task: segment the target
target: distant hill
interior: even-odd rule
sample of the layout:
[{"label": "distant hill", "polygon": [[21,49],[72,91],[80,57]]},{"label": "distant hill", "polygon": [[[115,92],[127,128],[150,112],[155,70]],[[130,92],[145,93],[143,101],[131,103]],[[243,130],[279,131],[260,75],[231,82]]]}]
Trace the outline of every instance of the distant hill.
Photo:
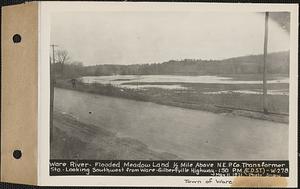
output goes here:
[{"label": "distant hill", "polygon": [[[133,75],[137,74],[144,75],[157,75],[161,74],[176,75],[195,75],[218,74],[253,74],[262,72],[263,60],[263,55],[250,55],[220,60],[196,60],[192,59],[176,60],[171,60],[167,62],[150,64],[120,65],[98,65],[85,67],[83,73],[85,75],[96,75],[94,76],[107,75],[119,74],[122,75]],[[289,74],[289,50],[284,52],[280,52],[272,53],[268,54],[267,67],[268,73],[285,74]]]},{"label": "distant hill", "polygon": [[[262,73],[263,63],[263,55],[250,55],[220,60],[207,60],[195,59],[173,60],[161,63],[126,65],[110,65],[106,64],[104,65],[84,66],[81,64],[72,63],[63,65],[59,63],[52,65],[51,72],[55,74],[55,78],[71,78],[85,76],[98,76],[119,74],[120,75],[207,75],[230,74],[255,74]],[[267,72],[275,74],[289,74],[289,51],[284,52],[268,53],[267,66]]]}]

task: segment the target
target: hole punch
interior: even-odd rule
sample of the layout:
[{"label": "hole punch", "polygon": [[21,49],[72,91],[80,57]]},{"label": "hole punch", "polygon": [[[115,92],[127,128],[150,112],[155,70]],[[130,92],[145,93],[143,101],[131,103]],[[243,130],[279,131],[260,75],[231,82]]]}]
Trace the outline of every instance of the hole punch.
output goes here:
[{"label": "hole punch", "polygon": [[13,37],[13,42],[16,43],[20,43],[21,41],[21,36],[19,34],[15,34]]},{"label": "hole punch", "polygon": [[21,150],[14,150],[13,153],[13,157],[16,159],[20,159],[22,157],[22,153]]}]

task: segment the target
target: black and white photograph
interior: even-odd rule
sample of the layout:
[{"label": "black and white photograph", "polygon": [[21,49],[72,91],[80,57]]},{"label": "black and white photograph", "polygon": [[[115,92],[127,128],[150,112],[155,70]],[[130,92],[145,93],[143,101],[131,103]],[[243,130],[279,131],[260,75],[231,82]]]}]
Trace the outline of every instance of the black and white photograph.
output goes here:
[{"label": "black and white photograph", "polygon": [[50,113],[50,159],[69,160],[289,160],[289,135],[290,27],[290,12],[267,11],[265,12],[225,11],[125,11],[58,12],[51,14],[50,31],[49,62],[51,66]]}]

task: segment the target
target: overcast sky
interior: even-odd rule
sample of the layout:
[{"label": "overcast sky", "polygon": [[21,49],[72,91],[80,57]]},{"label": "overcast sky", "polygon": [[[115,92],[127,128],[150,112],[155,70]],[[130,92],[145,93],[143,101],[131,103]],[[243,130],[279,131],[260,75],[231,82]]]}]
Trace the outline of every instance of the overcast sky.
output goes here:
[{"label": "overcast sky", "polygon": [[[264,26],[264,14],[252,13],[226,13],[176,12],[96,12],[92,13],[82,12],[69,12],[67,13],[57,13],[51,16],[51,43],[59,44],[59,48],[67,50],[73,60],[80,61],[85,65],[106,64],[135,64],[161,62],[171,60],[186,59],[221,59],[253,54],[263,54]],[[269,26],[269,52],[289,50],[289,33],[281,28],[276,22],[270,19]]]}]

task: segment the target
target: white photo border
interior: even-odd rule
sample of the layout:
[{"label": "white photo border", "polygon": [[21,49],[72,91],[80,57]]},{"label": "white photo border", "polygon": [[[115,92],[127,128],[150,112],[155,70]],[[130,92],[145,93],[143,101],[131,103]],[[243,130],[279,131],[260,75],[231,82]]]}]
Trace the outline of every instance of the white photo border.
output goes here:
[{"label": "white photo border", "polygon": [[[50,24],[51,14],[56,12],[79,11],[86,11],[90,12],[95,11],[162,11],[205,11],[209,12],[213,11],[232,12],[259,12],[274,11],[279,12],[283,11],[291,13],[290,36],[290,82],[289,89],[290,93],[289,102],[289,149],[290,177],[287,178],[289,187],[297,186],[298,170],[297,148],[298,140],[297,142],[298,98],[298,4],[270,4],[236,3],[197,3],[151,2],[153,3],[140,2],[136,3],[132,2],[39,2],[39,48],[38,57],[39,73],[38,88],[39,92],[38,107],[38,185],[59,186],[166,186],[189,187],[216,187],[216,185],[206,185],[205,183],[199,184],[186,184],[183,179],[200,179],[203,177],[183,176],[87,176],[49,176],[50,144],[50,129],[49,124],[50,108],[50,67],[49,63],[50,41]],[[235,177],[221,177],[225,180],[233,180]],[[218,186],[228,187],[231,185],[217,185]]]}]

